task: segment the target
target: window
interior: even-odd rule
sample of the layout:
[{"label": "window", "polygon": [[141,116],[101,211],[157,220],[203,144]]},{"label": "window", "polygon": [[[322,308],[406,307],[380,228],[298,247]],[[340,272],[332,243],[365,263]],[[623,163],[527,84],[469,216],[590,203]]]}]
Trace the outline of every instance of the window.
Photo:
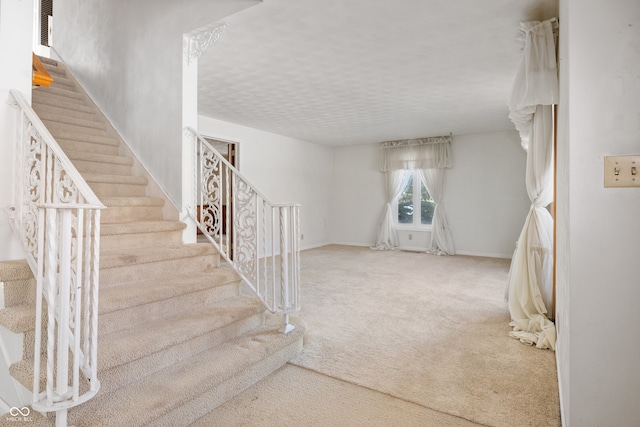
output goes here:
[{"label": "window", "polygon": [[421,179],[419,170],[408,170],[404,172],[409,175],[407,182],[403,190],[398,197],[397,202],[397,223],[400,225],[423,227],[431,225],[435,206],[435,204],[428,191]]}]

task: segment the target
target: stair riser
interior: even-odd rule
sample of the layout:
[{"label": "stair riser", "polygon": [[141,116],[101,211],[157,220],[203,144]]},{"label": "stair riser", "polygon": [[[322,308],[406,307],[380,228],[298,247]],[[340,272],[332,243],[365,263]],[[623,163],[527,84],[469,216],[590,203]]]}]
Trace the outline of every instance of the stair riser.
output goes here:
[{"label": "stair riser", "polygon": [[71,139],[80,140],[84,140],[88,136],[94,136],[107,138],[107,134],[105,130],[73,125],[66,123],[62,123],[46,120],[42,121],[54,137],[64,139],[62,135],[77,135]]},{"label": "stair riser", "polygon": [[101,393],[107,393],[127,385],[132,382],[161,370],[189,356],[202,352],[219,345],[224,342],[242,335],[260,326],[261,320],[261,313],[251,316],[182,343],[178,345],[165,348],[161,351],[99,373],[101,384]]},{"label": "stair riser", "polygon": [[295,356],[301,352],[303,347],[301,338],[279,349],[275,352],[247,369],[242,370],[237,374],[215,387],[208,390],[199,396],[184,403],[168,413],[144,425],[152,426],[189,425],[208,413],[244,391],[257,382],[273,373],[279,369]]},{"label": "stair riser", "polygon": [[140,197],[146,195],[146,186],[142,185],[137,185],[106,183],[88,183],[98,198],[103,197]]},{"label": "stair riser", "polygon": [[[175,314],[186,310],[190,307],[196,307],[203,304],[201,301],[214,302],[219,301],[239,295],[239,282],[236,281],[216,286],[212,283],[212,287],[201,291],[197,291],[192,294],[199,294],[200,299],[193,302],[191,300],[187,306],[181,305],[184,310],[178,310],[173,306],[174,302],[179,300],[181,296],[167,299],[164,303],[167,307],[165,313],[161,316]],[[140,323],[149,322],[150,320],[140,313],[155,310],[152,308],[146,308],[142,305],[136,307],[132,307],[114,312],[126,317],[131,320],[122,325],[121,329],[129,328],[133,325],[132,321]],[[28,330],[24,331],[23,346],[23,359],[30,359],[34,357],[35,341],[35,306],[33,306],[31,326]],[[113,320],[114,313],[105,313],[99,315],[99,335],[104,335],[115,328],[107,324]],[[46,306],[43,306],[43,315],[41,345],[41,354],[46,353],[47,332],[46,328],[47,320],[47,313]],[[164,301],[156,301],[158,302],[149,303],[149,307],[157,305],[162,305]],[[35,284],[33,284],[33,301],[35,301]],[[141,310],[137,315],[136,310]],[[115,319],[116,323],[121,320]],[[170,300],[171,304],[165,302]],[[156,311],[160,309],[155,308]]]},{"label": "stair riser", "polygon": [[71,159],[72,163],[75,165],[79,172],[83,172],[99,174],[116,175],[132,175],[132,167],[129,165],[123,165],[112,163],[105,163]]},{"label": "stair riser", "polygon": [[134,221],[157,220],[163,220],[163,214],[162,207],[152,206],[154,207],[109,207],[101,212],[101,222],[104,223],[130,222]]},{"label": "stair riser", "polygon": [[116,139],[111,137],[95,135],[83,134],[75,132],[57,131],[55,135],[56,140],[63,140],[78,141],[83,143],[96,144],[100,144],[110,146],[119,147],[120,142]]},{"label": "stair riser", "polygon": [[82,93],[71,90],[54,87],[49,87],[42,91],[46,92],[46,96],[57,99],[61,101],[66,101],[75,100],[80,101],[84,104],[85,97]]},{"label": "stair riser", "polygon": [[36,104],[34,103],[33,107],[40,117],[42,118],[54,115],[63,115],[75,119],[87,121],[91,121],[95,119],[94,115],[93,113],[74,110],[70,109],[60,108],[60,107],[43,104]]},{"label": "stair riser", "polygon": [[[261,315],[258,313],[253,315],[176,345],[167,347],[160,351],[149,355],[106,370],[99,370],[98,374],[101,384],[100,394],[108,393],[163,369],[191,355],[196,354],[216,346],[226,341],[240,336],[260,326]],[[30,390],[33,385],[33,369],[24,376],[12,371],[13,377]],[[46,367],[43,360],[43,366],[41,366],[41,389],[45,386],[44,381],[46,377]],[[46,353],[46,340],[42,345],[42,354]],[[34,357],[32,348],[30,353],[25,359]],[[30,340],[33,341],[34,333],[30,333]],[[98,360],[101,358],[99,349]]]},{"label": "stair riser", "polygon": [[118,155],[118,146],[101,144],[97,143],[84,142],[82,141],[64,140],[56,138],[57,142],[61,147],[67,154],[75,152],[89,152],[97,154]]},{"label": "stair riser", "polygon": [[66,100],[66,101],[58,99],[58,97],[48,95],[42,91],[34,90],[32,93],[32,102],[35,108],[39,106],[47,106],[63,108],[68,111],[71,110],[92,114],[95,112],[92,107],[79,100],[74,99]]},{"label": "stair riser", "polygon": [[67,125],[72,125],[80,127],[85,128],[97,129],[102,131],[106,131],[107,127],[104,123],[96,120],[92,118],[88,120],[78,118],[70,116],[66,114],[53,114],[46,112],[40,114],[41,119],[46,122],[54,122]]},{"label": "stair riser", "polygon": [[61,75],[66,75],[66,70],[60,66],[57,62],[48,58],[41,58],[41,61],[49,73],[53,73]]},{"label": "stair riser", "polygon": [[149,247],[176,246],[180,245],[182,241],[182,231],[177,230],[175,231],[144,233],[128,234],[102,236],[100,242],[101,251],[109,251],[124,247],[129,248],[144,248]]},{"label": "stair riser", "polygon": [[142,265],[136,264],[110,268],[100,270],[100,286],[105,287],[121,285],[128,282],[147,280],[156,277],[165,277],[174,275],[178,272],[185,275],[193,273],[206,272],[210,272],[219,266],[219,256],[211,255],[203,255],[184,258],[165,260],[144,264],[148,268],[141,268]]},{"label": "stair riser", "polygon": [[238,289],[239,283],[231,283],[226,285],[214,287],[206,290],[171,298],[167,300],[159,301],[109,313],[100,314],[100,323],[99,334],[102,335],[130,328],[134,325],[142,324],[163,318],[169,316],[176,315],[190,310],[194,307],[198,307],[238,295]]},{"label": "stair riser", "polygon": [[52,74],[52,77],[54,80],[49,87],[50,88],[56,88],[65,90],[72,91],[75,89],[75,83],[72,81],[61,76]]},{"label": "stair riser", "polygon": [[36,283],[34,278],[28,279],[4,282],[4,302],[5,308],[21,304],[34,304],[36,292]]},{"label": "stair riser", "polygon": [[57,80],[69,80],[67,76],[66,71],[53,65],[49,65],[45,64],[45,67],[51,76],[54,80],[54,82]]}]

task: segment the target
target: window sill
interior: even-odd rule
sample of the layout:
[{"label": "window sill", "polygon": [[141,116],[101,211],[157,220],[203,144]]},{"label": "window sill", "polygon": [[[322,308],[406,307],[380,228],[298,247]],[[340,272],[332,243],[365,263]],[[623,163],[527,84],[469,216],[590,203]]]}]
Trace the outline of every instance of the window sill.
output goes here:
[{"label": "window sill", "polygon": [[432,225],[428,225],[418,226],[407,224],[394,224],[394,229],[401,231],[422,232],[431,232],[432,230]]}]

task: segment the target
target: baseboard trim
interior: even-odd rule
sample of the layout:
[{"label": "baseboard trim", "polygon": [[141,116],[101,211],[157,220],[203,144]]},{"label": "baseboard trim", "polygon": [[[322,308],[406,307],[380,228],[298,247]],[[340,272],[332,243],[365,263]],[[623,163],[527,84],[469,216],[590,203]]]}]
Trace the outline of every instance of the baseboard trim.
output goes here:
[{"label": "baseboard trim", "polygon": [[301,245],[300,250],[302,251],[306,250],[313,249],[326,246],[331,244],[333,243],[328,243],[325,242],[321,243],[315,243],[307,245]]},{"label": "baseboard trim", "polygon": [[[461,255],[479,257],[497,258],[506,259],[511,259],[513,254],[486,253],[482,252],[464,251],[456,251],[456,255]],[[331,243],[321,244],[313,247],[318,247],[332,244],[335,245],[353,246],[360,247],[372,247],[373,243],[370,244],[349,242],[333,242]],[[426,252],[428,248],[416,247],[410,247],[402,246],[397,249],[404,251],[415,252]]]},{"label": "baseboard trim", "polygon": [[461,255],[479,257],[497,258],[506,259],[512,259],[512,254],[507,254],[485,253],[481,252],[463,251],[456,251],[456,255]]}]

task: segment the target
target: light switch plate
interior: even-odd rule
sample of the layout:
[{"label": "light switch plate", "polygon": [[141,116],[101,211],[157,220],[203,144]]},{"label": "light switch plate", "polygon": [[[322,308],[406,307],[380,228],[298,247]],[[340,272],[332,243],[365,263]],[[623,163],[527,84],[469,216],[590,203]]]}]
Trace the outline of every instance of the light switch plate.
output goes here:
[{"label": "light switch plate", "polygon": [[624,156],[606,156],[604,159],[604,187],[640,187],[640,155],[626,155]]}]

